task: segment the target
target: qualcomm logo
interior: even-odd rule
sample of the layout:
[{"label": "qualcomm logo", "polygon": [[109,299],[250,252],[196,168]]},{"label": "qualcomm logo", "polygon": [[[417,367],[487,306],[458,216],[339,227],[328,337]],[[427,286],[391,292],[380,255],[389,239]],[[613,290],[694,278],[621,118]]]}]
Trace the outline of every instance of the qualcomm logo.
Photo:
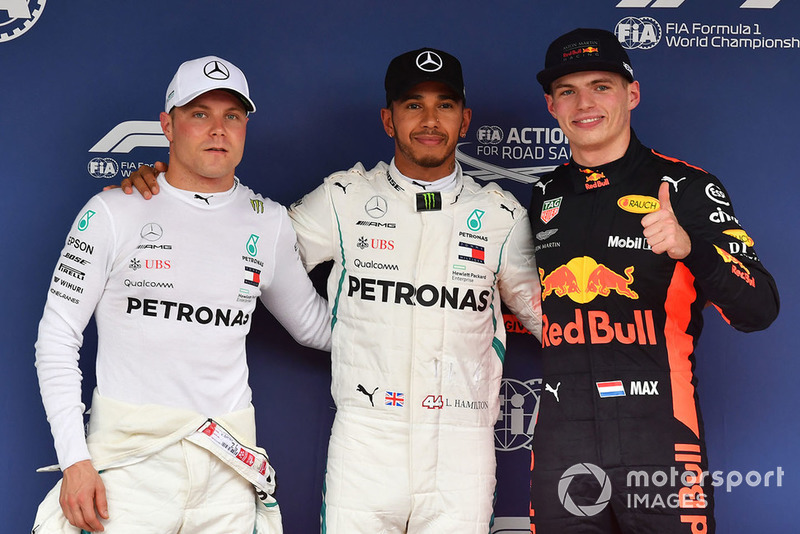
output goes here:
[{"label": "qualcomm logo", "polygon": [[506,378],[502,380],[499,396],[500,404],[500,412],[495,428],[495,450],[500,451],[511,451],[523,448],[529,449],[533,436],[542,384],[542,380],[538,378],[524,382],[514,379]]},{"label": "qualcomm logo", "polygon": [[[644,8],[648,7],[657,8],[676,8],[681,6],[686,0],[622,0],[615,6],[618,8]],[[743,9],[771,9],[782,0],[747,0],[738,7]]]},{"label": "qualcomm logo", "polygon": [[128,153],[135,148],[140,147],[169,148],[169,142],[164,135],[159,121],[126,121],[117,125],[95,144],[88,152],[121,153]]},{"label": "qualcomm logo", "polygon": [[46,4],[46,0],[0,0],[0,42],[9,41],[18,37],[28,31],[38,20]]}]

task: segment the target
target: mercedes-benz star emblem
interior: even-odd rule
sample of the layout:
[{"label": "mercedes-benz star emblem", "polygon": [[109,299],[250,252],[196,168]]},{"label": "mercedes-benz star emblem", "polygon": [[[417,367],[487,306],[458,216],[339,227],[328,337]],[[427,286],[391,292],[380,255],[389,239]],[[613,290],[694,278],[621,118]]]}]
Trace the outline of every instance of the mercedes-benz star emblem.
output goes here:
[{"label": "mercedes-benz star emblem", "polygon": [[428,72],[434,72],[440,70],[443,65],[443,60],[439,55],[431,51],[426,51],[419,54],[416,59],[416,64],[419,69]]},{"label": "mercedes-benz star emblem", "polygon": [[383,217],[386,213],[387,209],[387,202],[382,197],[378,196],[373,196],[365,205],[365,210],[367,214],[374,218],[379,218]]},{"label": "mercedes-benz star emblem", "polygon": [[155,223],[149,223],[144,225],[139,235],[144,239],[148,241],[156,241],[162,237],[163,233],[163,229],[159,224]]},{"label": "mercedes-benz star emblem", "polygon": [[223,80],[228,79],[230,75],[228,70],[225,65],[215,60],[211,61],[205,65],[203,70],[205,75],[209,78],[216,80]]}]

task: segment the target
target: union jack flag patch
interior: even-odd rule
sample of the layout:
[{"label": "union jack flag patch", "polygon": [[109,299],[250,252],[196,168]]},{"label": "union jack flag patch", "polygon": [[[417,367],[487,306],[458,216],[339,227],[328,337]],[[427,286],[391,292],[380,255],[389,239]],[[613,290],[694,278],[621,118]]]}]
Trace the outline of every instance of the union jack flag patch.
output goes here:
[{"label": "union jack flag patch", "polygon": [[385,405],[390,406],[403,407],[404,403],[404,393],[402,393],[387,391],[385,397]]}]

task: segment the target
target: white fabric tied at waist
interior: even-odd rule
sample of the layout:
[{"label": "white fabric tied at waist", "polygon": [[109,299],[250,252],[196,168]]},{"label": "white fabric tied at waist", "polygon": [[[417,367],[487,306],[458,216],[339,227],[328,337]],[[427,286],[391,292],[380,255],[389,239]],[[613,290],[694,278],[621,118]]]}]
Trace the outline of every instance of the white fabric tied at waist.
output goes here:
[{"label": "white fabric tied at waist", "polygon": [[[264,502],[275,490],[275,474],[265,450],[255,445],[255,415],[253,406],[212,419],[192,411],[152,404],[138,405],[120,401],[99,395],[96,389],[93,394],[87,441],[93,465],[97,471],[134,464],[184,439],[206,449],[232,468],[255,487],[260,499]],[[59,466],[51,466],[37,471],[57,470]]]}]

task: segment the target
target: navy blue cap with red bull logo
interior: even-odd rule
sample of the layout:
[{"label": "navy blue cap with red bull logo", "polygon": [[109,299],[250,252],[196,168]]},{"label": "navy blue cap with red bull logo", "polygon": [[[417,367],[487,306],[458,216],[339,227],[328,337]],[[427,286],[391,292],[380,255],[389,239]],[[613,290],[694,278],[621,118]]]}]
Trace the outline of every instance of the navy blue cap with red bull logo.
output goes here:
[{"label": "navy blue cap with red bull logo", "polygon": [[442,82],[455,92],[459,100],[465,101],[465,90],[461,65],[458,59],[444,51],[431,48],[422,48],[417,50],[409,51],[394,58],[388,66],[385,78],[385,86],[387,102],[387,108],[394,101],[404,96],[407,91],[418,84],[428,81]]},{"label": "navy blue cap with red bull logo", "polygon": [[633,70],[628,55],[617,38],[612,32],[601,29],[578,28],[559,37],[552,42],[548,48],[545,58],[545,68],[537,74],[537,79],[547,94],[551,94],[551,85],[557,79],[568,74],[586,71],[608,71],[618,73],[630,82],[634,80]]}]

